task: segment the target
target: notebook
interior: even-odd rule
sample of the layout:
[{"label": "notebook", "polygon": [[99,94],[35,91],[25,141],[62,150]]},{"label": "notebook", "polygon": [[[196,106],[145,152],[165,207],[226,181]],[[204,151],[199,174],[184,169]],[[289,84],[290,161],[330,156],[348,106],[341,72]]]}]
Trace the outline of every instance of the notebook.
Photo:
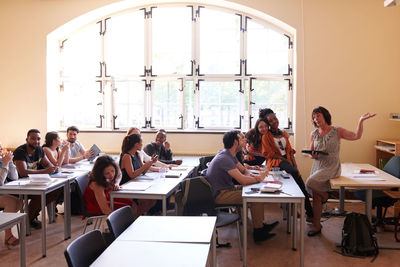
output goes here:
[{"label": "notebook", "polygon": [[93,151],[93,155],[89,157],[89,161],[93,161],[98,155],[99,157],[99,154],[101,151],[99,147],[95,144],[93,144],[91,148],[89,149]]},{"label": "notebook", "polygon": [[167,171],[169,172],[165,173],[165,178],[179,178],[182,174],[181,172],[175,171]]},{"label": "notebook", "polygon": [[121,190],[128,191],[144,191],[154,184],[151,182],[130,182],[123,185]]}]

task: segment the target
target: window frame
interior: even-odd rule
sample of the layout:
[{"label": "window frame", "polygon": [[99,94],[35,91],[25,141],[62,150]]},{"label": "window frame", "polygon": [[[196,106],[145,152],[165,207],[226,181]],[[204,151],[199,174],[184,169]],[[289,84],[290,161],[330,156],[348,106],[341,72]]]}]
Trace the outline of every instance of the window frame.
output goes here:
[{"label": "window frame", "polygon": [[[268,79],[273,80],[278,79],[289,80],[288,107],[289,132],[293,131],[294,94],[293,89],[295,68],[294,63],[293,34],[267,21],[241,11],[227,8],[214,6],[195,4],[191,3],[187,5],[181,4],[163,4],[142,6],[112,14],[103,17],[95,23],[99,23],[101,29],[100,33],[102,41],[101,47],[102,51],[101,72],[101,77],[97,77],[103,85],[103,96],[108,89],[108,96],[112,99],[104,101],[103,106],[104,110],[103,114],[99,114],[101,119],[100,128],[96,129],[81,129],[84,131],[122,131],[129,127],[115,128],[115,120],[118,116],[115,112],[113,97],[115,86],[112,80],[114,77],[107,73],[107,62],[104,61],[104,38],[106,38],[106,30],[107,20],[116,15],[143,10],[144,15],[144,47],[149,49],[145,53],[144,77],[140,77],[150,86],[145,103],[145,125],[134,125],[146,130],[152,131],[153,128],[151,115],[152,95],[151,81],[157,79],[182,79],[182,118],[180,123],[181,127],[171,128],[159,126],[168,130],[174,130],[186,132],[198,131],[217,132],[232,129],[227,127],[211,127],[203,128],[196,122],[199,118],[199,102],[198,95],[195,88],[193,108],[194,114],[193,122],[187,122],[185,97],[186,91],[186,81],[192,81],[195,87],[202,80],[206,81],[232,79],[240,80],[242,90],[250,90],[245,88],[246,82],[251,84],[251,78],[260,79]],[[192,14],[192,74],[174,74],[152,75],[152,59],[151,32],[152,20],[151,16],[153,8],[171,7],[171,6],[191,8]],[[240,17],[240,73],[230,74],[202,74],[200,68],[200,42],[199,38],[200,30],[201,8],[208,8],[233,14]],[[247,73],[246,68],[247,21],[250,19],[256,21],[261,24],[282,34],[289,38],[288,59],[288,73],[281,75],[276,74],[262,75],[254,75]],[[256,121],[251,116],[251,90],[248,94],[248,99],[245,99],[245,94],[240,94],[240,130],[246,130],[252,127],[252,121]],[[64,130],[67,126],[60,123],[59,130]],[[185,125],[191,125],[195,124],[195,128],[186,128]],[[246,111],[248,112],[248,118],[244,118]],[[62,84],[62,77],[60,77],[60,84]],[[248,106],[247,111],[245,106]]]}]

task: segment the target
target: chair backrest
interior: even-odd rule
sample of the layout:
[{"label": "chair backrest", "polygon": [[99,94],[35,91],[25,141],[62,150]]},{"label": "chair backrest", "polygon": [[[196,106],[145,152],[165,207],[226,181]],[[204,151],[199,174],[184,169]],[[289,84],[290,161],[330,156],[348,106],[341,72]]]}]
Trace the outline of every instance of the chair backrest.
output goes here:
[{"label": "chair backrest", "polygon": [[77,189],[78,198],[80,203],[80,209],[81,215],[89,216],[87,215],[85,204],[84,193],[89,180],[88,176],[90,175],[87,172],[86,174],[79,176],[76,179],[77,185],[78,185],[76,189]]},{"label": "chair backrest", "polygon": [[114,211],[108,216],[107,220],[107,224],[111,233],[113,233],[114,237],[116,238],[127,228],[134,222],[134,215],[132,210],[130,206],[124,206]]},{"label": "chair backrest", "polygon": [[99,230],[94,230],[79,237],[72,242],[67,248],[64,253],[67,262],[69,267],[86,267],[93,263],[100,255],[106,248],[106,245],[101,233]]},{"label": "chair backrest", "polygon": [[180,186],[182,194],[182,200],[181,202],[183,211],[183,215],[190,216],[196,216],[201,215],[205,213],[211,216],[215,216],[217,213],[215,209],[215,202],[212,193],[210,185],[204,177],[199,176],[194,178],[186,179],[180,183]]},{"label": "chair backrest", "polygon": [[386,164],[382,170],[398,178],[400,178],[400,156],[393,156]]},{"label": "chair backrest", "polygon": [[198,174],[199,173],[200,173],[204,170],[208,168],[208,163],[212,161],[212,159],[216,156],[206,156],[199,158]]}]

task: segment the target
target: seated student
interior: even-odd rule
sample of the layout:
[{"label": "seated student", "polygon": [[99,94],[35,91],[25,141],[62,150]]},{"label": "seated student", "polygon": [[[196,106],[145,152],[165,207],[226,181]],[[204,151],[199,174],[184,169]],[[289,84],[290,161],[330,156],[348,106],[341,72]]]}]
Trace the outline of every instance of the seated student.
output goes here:
[{"label": "seated student", "polygon": [[69,163],[75,163],[84,159],[88,159],[94,152],[90,150],[85,151],[84,147],[79,142],[77,139],[77,136],[79,132],[79,129],[75,126],[71,126],[67,128],[67,140],[69,143]]},{"label": "seated student", "polygon": [[166,131],[162,129],[161,129],[157,132],[155,142],[148,143],[145,147],[144,150],[148,155],[157,155],[159,156],[158,160],[164,163],[169,164],[175,164],[179,165],[182,164],[182,160],[173,160],[172,157],[172,153],[169,142],[167,141],[166,140]]},{"label": "seated student", "polygon": [[284,170],[288,173],[290,173],[305,196],[305,206],[307,218],[306,218],[308,222],[311,222],[313,217],[313,212],[310,200],[303,180],[298,170],[294,155],[295,151],[291,146],[288,137],[284,136],[282,132],[279,128],[279,121],[273,111],[270,109],[265,111],[265,115],[267,119],[269,130],[267,134],[263,135],[262,140],[262,150],[266,160],[266,164],[268,168],[278,167],[282,170]]},{"label": "seated student", "polygon": [[[19,175],[19,177],[28,177],[28,174],[50,174],[58,171],[58,167],[53,165],[48,159],[44,152],[43,148],[40,145],[40,131],[36,129],[30,129],[27,134],[26,143],[18,147],[14,152],[14,162]],[[41,197],[38,195],[30,195],[28,196],[31,200],[28,207],[28,216],[32,227],[37,229],[41,228],[41,222],[36,219],[41,209]],[[46,205],[56,200],[63,189],[59,189],[46,194]]]},{"label": "seated student", "polygon": [[43,145],[43,149],[47,157],[51,163],[55,166],[59,166],[59,167],[63,164],[67,164],[69,161],[69,142],[66,142],[60,149],[61,143],[60,137],[59,136],[57,132],[48,132],[45,137],[45,144]]},{"label": "seated student", "polygon": [[[124,138],[121,149],[122,151],[119,164],[121,169],[122,174],[121,185],[133,179],[142,174],[145,174],[150,168],[153,163],[157,161],[157,157],[152,155],[152,160],[145,163],[143,163],[138,152],[143,148],[143,142],[139,134],[132,134]],[[138,217],[148,211],[155,205],[156,201],[147,199],[138,199]]]},{"label": "seated student", "polygon": [[260,165],[264,163],[265,159],[262,153],[262,149],[261,142],[262,136],[268,132],[268,127],[266,119],[262,118],[259,118],[256,122],[255,127],[247,132],[245,136],[247,140],[248,145],[247,146],[247,151],[248,153],[246,154],[244,162],[250,165]]},{"label": "seated student", "polygon": [[[262,172],[258,175],[253,175],[239,163],[235,156],[237,152],[241,149],[239,131],[234,131],[234,130],[225,133],[223,137],[224,150],[219,151],[210,163],[206,173],[206,177],[210,184],[216,204],[242,204],[242,185],[247,185],[262,182],[268,173],[267,171]],[[254,230],[253,235],[255,242],[266,240],[274,236],[276,234],[269,233],[279,222],[275,222],[272,224],[263,224],[264,212],[264,205],[261,203],[251,203],[250,207]],[[241,184],[238,186],[233,185],[233,178]]]},{"label": "seated student", "polygon": [[[17,180],[18,176],[15,165],[12,163],[13,156],[12,152],[9,151],[4,154],[2,146],[0,143],[0,169],[1,167],[0,174],[0,186],[5,184],[7,178],[11,180]],[[4,209],[4,212],[17,212],[21,209],[22,205],[22,201],[16,197],[11,195],[0,195],[0,207]],[[5,246],[9,249],[19,244],[19,239],[13,236],[11,228],[5,229],[5,235],[4,242]]]},{"label": "seated student", "polygon": [[[85,205],[87,213],[92,214],[102,214],[109,215],[112,211],[110,207],[110,197],[109,192],[112,190],[118,190],[121,177],[121,173],[118,166],[110,156],[105,155],[97,158],[97,159],[89,176],[89,181],[84,193]],[[138,212],[137,205],[130,199],[118,198],[114,200],[114,210],[124,206],[131,206],[133,212],[136,217],[138,216]]]},{"label": "seated student", "polygon": [[[179,165],[173,164],[166,164],[158,160],[153,164],[153,165],[157,167],[164,168],[169,168],[178,166]],[[151,157],[142,150],[139,150],[138,152],[140,157],[144,163],[150,161],[152,161]],[[134,134],[138,134],[140,135],[141,133],[139,129],[135,127],[130,127],[127,132],[127,136],[130,135]],[[159,171],[159,168],[150,167],[150,171],[157,172]]]}]

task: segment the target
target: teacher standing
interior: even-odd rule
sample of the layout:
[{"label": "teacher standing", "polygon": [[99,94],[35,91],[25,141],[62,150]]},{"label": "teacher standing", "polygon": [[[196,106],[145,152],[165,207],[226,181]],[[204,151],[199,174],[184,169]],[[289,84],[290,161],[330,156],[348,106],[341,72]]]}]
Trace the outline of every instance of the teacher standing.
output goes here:
[{"label": "teacher standing", "polygon": [[311,133],[311,143],[310,147],[311,151],[317,150],[328,153],[328,155],[324,155],[314,152],[310,155],[314,160],[310,175],[306,181],[307,188],[312,191],[313,201],[313,222],[312,229],[308,232],[308,236],[314,236],[321,233],[322,226],[320,222],[322,211],[322,203],[326,202],[328,198],[328,192],[330,189],[329,179],[339,177],[341,173],[341,165],[339,156],[340,150],[340,139],[343,139],[353,141],[360,139],[363,132],[363,121],[377,115],[375,114],[366,113],[360,117],[357,128],[355,132],[350,131],[343,128],[331,125],[331,116],[328,110],[323,107],[319,106],[312,111],[312,119],[314,126],[318,128]]}]

